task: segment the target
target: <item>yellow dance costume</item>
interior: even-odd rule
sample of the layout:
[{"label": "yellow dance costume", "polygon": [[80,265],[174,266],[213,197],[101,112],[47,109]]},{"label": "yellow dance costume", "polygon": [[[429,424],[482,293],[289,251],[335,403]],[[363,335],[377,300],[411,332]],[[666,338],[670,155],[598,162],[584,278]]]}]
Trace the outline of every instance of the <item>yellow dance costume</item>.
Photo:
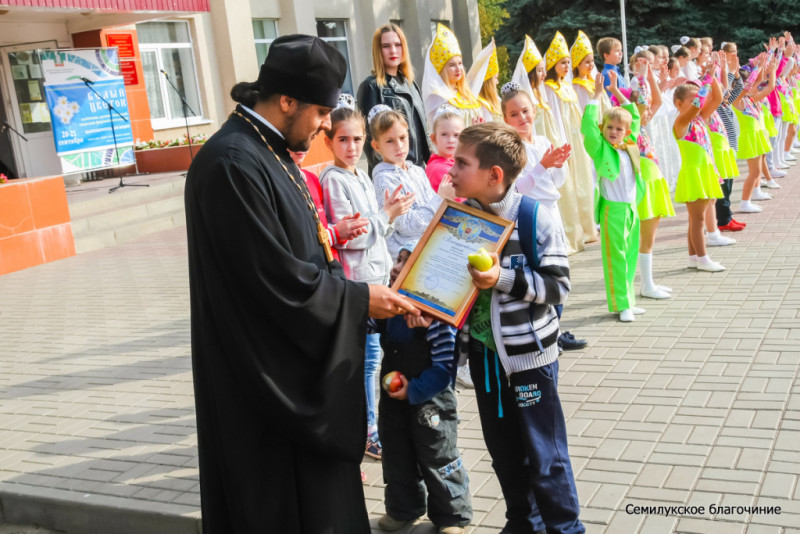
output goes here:
[{"label": "yellow dance costume", "polygon": [[647,220],[662,217],[671,217],[675,215],[669,189],[669,184],[662,174],[658,165],[658,158],[645,127],[641,127],[637,141],[640,154],[640,171],[644,186],[644,194],[637,206],[638,213],[640,220]]},{"label": "yellow dance costume", "polygon": [[[767,114],[772,119],[771,113],[767,108],[763,113],[748,95],[743,98],[744,110],[742,111],[733,106],[733,110],[739,125],[739,131],[738,150],[736,154],[736,158],[745,160],[758,157],[771,151],[768,132],[764,125]],[[774,121],[771,121],[773,129],[774,129]]]},{"label": "yellow dance costume", "polygon": [[682,162],[677,181],[675,192],[675,202],[682,203],[693,202],[700,199],[722,198],[723,194],[719,182],[719,174],[715,166],[712,148],[708,130],[702,119],[699,115],[692,120],[684,137],[677,141],[681,155]]}]

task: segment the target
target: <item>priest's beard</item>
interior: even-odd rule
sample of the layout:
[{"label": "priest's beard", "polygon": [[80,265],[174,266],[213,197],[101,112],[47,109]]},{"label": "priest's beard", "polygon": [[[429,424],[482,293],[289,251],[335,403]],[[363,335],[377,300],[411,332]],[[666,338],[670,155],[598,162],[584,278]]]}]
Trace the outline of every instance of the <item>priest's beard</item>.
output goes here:
[{"label": "priest's beard", "polygon": [[307,152],[313,140],[319,133],[324,131],[322,123],[318,118],[318,114],[315,108],[305,103],[299,103],[297,110],[292,114],[286,118],[286,141],[289,150],[295,152]]}]

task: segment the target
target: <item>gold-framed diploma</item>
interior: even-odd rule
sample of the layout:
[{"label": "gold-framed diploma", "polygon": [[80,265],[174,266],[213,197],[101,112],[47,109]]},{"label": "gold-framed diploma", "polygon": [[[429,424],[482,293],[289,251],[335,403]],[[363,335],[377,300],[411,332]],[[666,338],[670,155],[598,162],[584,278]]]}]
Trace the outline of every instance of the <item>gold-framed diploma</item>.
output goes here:
[{"label": "gold-framed diploma", "polygon": [[416,307],[440,321],[461,328],[478,294],[468,270],[468,256],[483,248],[490,252],[500,252],[512,233],[515,223],[463,204],[448,200],[443,202],[391,288],[412,300]]}]

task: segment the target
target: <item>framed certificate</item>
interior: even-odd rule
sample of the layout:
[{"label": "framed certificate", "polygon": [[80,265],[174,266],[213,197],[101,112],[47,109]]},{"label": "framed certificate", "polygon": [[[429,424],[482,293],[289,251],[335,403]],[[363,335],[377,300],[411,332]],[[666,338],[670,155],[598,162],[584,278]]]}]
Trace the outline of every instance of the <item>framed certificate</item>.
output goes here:
[{"label": "framed certificate", "polygon": [[478,294],[468,270],[468,256],[482,247],[491,252],[500,252],[513,231],[515,223],[474,208],[448,200],[442,204],[391,288],[412,300],[415,306],[437,319],[458,328],[462,326]]}]

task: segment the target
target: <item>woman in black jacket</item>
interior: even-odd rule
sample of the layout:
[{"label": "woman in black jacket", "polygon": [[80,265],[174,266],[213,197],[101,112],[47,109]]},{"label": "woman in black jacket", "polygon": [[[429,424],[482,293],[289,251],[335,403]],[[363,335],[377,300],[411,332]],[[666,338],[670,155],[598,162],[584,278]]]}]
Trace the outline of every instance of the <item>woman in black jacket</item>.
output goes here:
[{"label": "woman in black jacket", "polygon": [[[426,128],[424,108],[419,87],[415,82],[406,39],[401,28],[391,22],[378,28],[374,33],[372,52],[374,69],[373,74],[365,79],[360,85],[357,96],[357,102],[362,114],[366,117],[373,106],[383,104],[404,114],[409,124],[409,148],[408,159],[423,169],[432,155]],[[368,159],[370,175],[374,166],[381,161],[380,156],[372,149],[369,128],[367,128],[367,141],[364,148]]]}]

